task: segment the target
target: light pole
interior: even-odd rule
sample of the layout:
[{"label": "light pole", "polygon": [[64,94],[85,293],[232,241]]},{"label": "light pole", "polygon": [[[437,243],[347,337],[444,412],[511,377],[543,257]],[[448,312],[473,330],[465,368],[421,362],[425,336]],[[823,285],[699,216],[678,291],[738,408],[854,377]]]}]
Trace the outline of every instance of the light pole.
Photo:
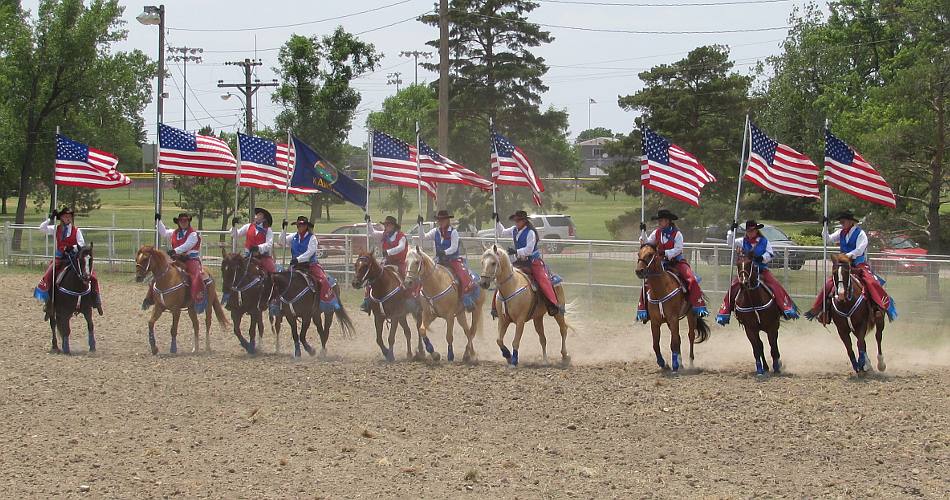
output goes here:
[{"label": "light pole", "polygon": [[[156,6],[145,6],[142,13],[135,18],[143,25],[157,25],[159,29],[159,42],[157,64],[157,114],[155,160],[155,214],[161,214],[161,175],[159,169],[160,141],[159,140],[160,128],[163,121],[164,77],[164,55],[165,9],[163,5]],[[160,243],[160,236],[156,230],[155,237],[156,248]]]},{"label": "light pole", "polygon": [[174,55],[168,57],[168,61],[182,62],[183,66],[183,84],[184,88],[182,92],[184,105],[183,128],[187,131],[187,62],[193,62],[199,64],[203,62],[201,56],[196,54],[204,53],[202,48],[176,47],[169,47],[168,51],[173,54],[180,54]]},{"label": "light pole", "polygon": [[415,70],[414,71],[414,85],[418,85],[418,60],[420,56],[426,59],[430,58],[433,54],[430,52],[421,51],[415,50],[417,51],[401,51],[400,54],[401,57],[410,57],[414,59]]},{"label": "light pole", "polygon": [[400,91],[400,85],[404,82],[401,78],[402,73],[398,72],[394,72],[386,75],[387,77],[387,84],[392,85],[396,85],[397,93]]},{"label": "light pole", "polygon": [[597,104],[597,102],[593,98],[589,98],[588,107],[588,130],[592,129],[591,128],[591,105],[593,104]]}]

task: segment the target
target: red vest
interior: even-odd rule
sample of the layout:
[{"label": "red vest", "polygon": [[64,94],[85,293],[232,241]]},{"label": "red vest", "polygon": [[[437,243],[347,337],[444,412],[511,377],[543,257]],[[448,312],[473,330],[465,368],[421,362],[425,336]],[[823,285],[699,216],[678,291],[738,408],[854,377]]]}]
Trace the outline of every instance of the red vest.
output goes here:
[{"label": "red vest", "polygon": [[[170,239],[172,248],[177,248],[185,243],[191,233],[197,233],[194,228],[189,227],[180,238],[179,238],[180,230],[176,228],[173,231]],[[198,254],[200,251],[201,240],[199,235],[197,235],[197,242],[193,248],[187,252],[190,254]]]},{"label": "red vest", "polygon": [[[400,240],[406,236],[399,230],[392,242],[391,240],[384,235],[382,245],[383,250],[386,251],[397,246]],[[408,241],[400,253],[393,255],[387,255],[387,261],[396,264],[400,264],[405,261],[408,253]]]},{"label": "red vest", "polygon": [[673,230],[669,237],[669,239],[665,242],[662,241],[661,233],[661,229],[657,228],[654,234],[654,239],[656,242],[657,249],[664,252],[668,250],[673,249],[675,245],[675,238],[677,233],[677,229],[673,227]]},{"label": "red vest", "polygon": [[59,254],[62,254],[66,248],[78,245],[77,235],[78,229],[74,224],[70,226],[69,234],[65,234],[65,226],[61,223],[56,229],[56,239],[57,246],[56,248]]},{"label": "red vest", "polygon": [[245,248],[249,249],[253,246],[258,246],[264,244],[266,240],[266,227],[264,232],[258,232],[256,224],[250,224],[246,234]]}]

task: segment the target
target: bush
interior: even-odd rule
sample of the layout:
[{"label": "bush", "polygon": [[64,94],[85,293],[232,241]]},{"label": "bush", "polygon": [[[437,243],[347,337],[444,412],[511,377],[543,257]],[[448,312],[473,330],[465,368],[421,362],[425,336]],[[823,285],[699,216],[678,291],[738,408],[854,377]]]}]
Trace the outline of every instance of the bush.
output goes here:
[{"label": "bush", "polygon": [[801,237],[815,237],[819,239],[819,243],[822,235],[822,229],[818,226],[812,226],[810,225],[801,230]]},{"label": "bush", "polygon": [[796,243],[803,246],[821,246],[823,240],[819,233],[817,236],[804,233],[808,232],[808,229],[802,231],[802,234],[790,236],[791,240]]}]

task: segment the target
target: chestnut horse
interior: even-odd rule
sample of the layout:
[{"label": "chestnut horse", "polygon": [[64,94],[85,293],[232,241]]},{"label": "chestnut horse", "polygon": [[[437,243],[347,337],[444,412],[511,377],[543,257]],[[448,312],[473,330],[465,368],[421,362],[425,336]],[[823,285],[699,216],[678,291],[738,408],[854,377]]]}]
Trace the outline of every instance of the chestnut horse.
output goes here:
[{"label": "chestnut horse", "polygon": [[[92,315],[92,310],[94,306],[94,299],[91,281],[93,266],[93,247],[91,243],[75,253],[66,252],[61,260],[65,265],[56,275],[53,300],[47,304],[47,318],[50,324],[52,334],[51,345],[51,352],[61,352],[68,355],[70,351],[69,339],[71,332],[70,321],[73,315],[80,314],[84,316],[87,327],[89,352],[96,352],[96,345]],[[62,340],[62,351],[57,344],[57,328]]]},{"label": "chestnut horse", "polygon": [[471,318],[470,325],[452,270],[437,264],[431,258],[417,247],[407,253],[407,272],[405,285],[411,289],[421,282],[421,295],[423,299],[422,318],[418,331],[426,349],[432,356],[438,356],[428,338],[428,331],[431,324],[438,318],[444,319],[446,323],[447,361],[454,361],[453,336],[454,324],[457,319],[468,341],[463,356],[463,362],[475,362],[476,356],[473,341],[479,329],[486,293],[479,293]]},{"label": "chestnut horse", "polygon": [[[884,313],[873,305],[872,301],[865,295],[865,288],[860,279],[852,274],[863,272],[859,269],[853,270],[851,259],[844,253],[832,257],[835,294],[827,303],[830,307],[832,320],[837,328],[839,336],[844,344],[853,369],[856,373],[861,374],[871,370],[871,363],[868,357],[865,337],[873,326],[876,330],[875,335],[878,351],[877,361],[879,371],[884,371],[886,366],[882,349],[882,340],[885,324]],[[852,332],[857,340],[858,356],[855,356],[851,340]]]},{"label": "chestnut horse", "polygon": [[[248,354],[256,353],[256,336],[263,338],[263,317],[274,295],[273,281],[269,273],[261,269],[256,259],[252,257],[244,257],[236,253],[228,253],[223,257],[221,266],[222,276],[223,304],[231,313],[231,319],[235,335]],[[245,339],[241,332],[241,323],[244,315],[250,315],[249,341]],[[268,318],[273,329],[273,319],[268,313]]]},{"label": "chestnut horse", "polygon": [[[142,282],[150,273],[154,278],[151,287],[155,299],[148,325],[149,329],[148,338],[152,355],[159,353],[154,332],[154,325],[166,309],[172,314],[170,353],[177,354],[177,331],[181,310],[186,309],[191,320],[194,334],[193,353],[199,352],[199,326],[198,317],[189,292],[190,279],[185,271],[178,266],[173,264],[171,258],[163,251],[151,245],[144,245],[136,252],[136,282]],[[230,326],[216,292],[213,281],[209,277],[206,291],[209,306],[205,313],[205,347],[207,352],[211,353],[210,332],[212,311],[220,324],[225,327]],[[203,267],[203,274],[210,277],[208,269]]]},{"label": "chestnut horse", "polygon": [[752,345],[757,375],[763,375],[770,369],[764,355],[764,345],[760,337],[760,332],[766,332],[769,344],[773,372],[779,373],[782,365],[778,345],[778,335],[782,313],[771,292],[760,279],[760,268],[753,260],[751,255],[740,254],[737,261],[737,276],[740,287],[736,297],[731,297],[739,323],[744,327],[747,337]]},{"label": "chestnut horse", "polygon": [[[305,339],[311,320],[319,333],[321,344],[321,356],[325,356],[329,332],[335,314],[339,319],[344,337],[351,337],[354,330],[351,319],[343,306],[334,311],[321,311],[320,302],[320,283],[313,281],[309,273],[309,264],[305,262],[291,266],[288,270],[271,275],[280,309],[278,316],[286,318],[289,325],[294,343],[294,358],[301,357],[301,343],[311,357],[317,353]],[[279,343],[279,337],[281,321],[275,322],[275,341]],[[338,286],[334,286],[335,296],[340,297]],[[301,328],[298,335],[297,322],[298,317],[301,321]]]},{"label": "chestnut horse", "polygon": [[639,248],[636,274],[638,278],[645,279],[650,288],[646,294],[648,315],[650,320],[653,339],[653,347],[658,365],[662,370],[667,367],[660,348],[660,329],[662,324],[666,324],[671,334],[672,363],[670,367],[675,374],[679,370],[681,355],[680,321],[685,315],[687,319],[690,347],[689,358],[691,365],[694,359],[694,344],[702,343],[709,338],[710,331],[706,322],[692,311],[685,294],[680,287],[680,283],[671,271],[665,270],[662,265],[662,258],[655,245],[645,244]]},{"label": "chestnut horse", "polygon": [[[418,301],[402,283],[397,271],[390,267],[381,267],[372,252],[361,252],[354,263],[354,278],[352,282],[353,288],[358,289],[368,285],[371,310],[375,323],[377,344],[386,360],[391,362],[395,360],[394,349],[396,327],[401,324],[407,343],[407,359],[413,359],[410,328],[406,316],[411,313],[419,330],[421,318],[418,312]],[[384,344],[382,335],[384,321],[390,321],[388,345]],[[416,357],[421,356],[423,347],[421,334],[418,341]],[[439,354],[433,352],[433,359],[438,360]]]}]

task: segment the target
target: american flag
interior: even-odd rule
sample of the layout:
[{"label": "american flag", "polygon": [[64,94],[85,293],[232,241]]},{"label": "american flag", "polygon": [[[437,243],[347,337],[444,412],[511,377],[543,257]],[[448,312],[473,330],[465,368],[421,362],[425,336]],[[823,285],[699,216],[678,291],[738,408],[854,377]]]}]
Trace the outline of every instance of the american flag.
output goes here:
[{"label": "american flag", "polygon": [[753,124],[751,124],[751,151],[744,178],[751,181],[764,189],[783,194],[801,197],[819,198],[818,177],[818,167],[806,156],[786,145],[779,143],[768,136]]},{"label": "american flag", "polygon": [[484,190],[491,190],[491,182],[463,166],[439,154],[420,138],[419,141],[419,160],[423,179],[436,183],[440,182],[445,183],[469,185]]},{"label": "american flag", "polygon": [[160,172],[180,175],[227,178],[235,178],[237,165],[236,160],[227,143],[214,137],[200,135],[168,126],[160,123],[159,132],[159,168]]},{"label": "american flag", "polygon": [[896,208],[896,199],[890,186],[871,164],[866,161],[858,152],[832,134],[827,128],[825,134],[826,141],[825,152],[825,169],[824,182],[828,185],[864,200],[892,208]]},{"label": "american flag", "polygon": [[57,148],[54,169],[54,180],[57,185],[73,186],[97,189],[107,189],[125,186],[131,184],[131,179],[117,171],[118,158],[112,154],[92,148],[61,135],[56,135]]},{"label": "american flag", "polygon": [[701,190],[707,183],[713,182],[717,179],[701,164],[697,158],[648,128],[644,128],[642,135],[642,149],[645,155],[641,161],[641,182],[647,188],[688,203],[698,207]]},{"label": "american flag", "polygon": [[524,152],[505,137],[492,130],[491,137],[493,147],[491,156],[492,166],[492,179],[496,185],[508,185],[531,187],[534,202],[541,207],[540,193],[544,192],[544,186]]},{"label": "american flag", "polygon": [[[291,158],[288,162],[288,146],[258,137],[244,135],[239,133],[238,135],[241,166],[239,175],[240,179],[240,186],[284,191],[288,189],[288,180],[292,171],[290,166],[293,162],[293,155],[290,151]],[[319,192],[315,189],[290,187],[289,192],[293,194],[307,194]]]},{"label": "american flag", "polygon": [[405,187],[416,188],[420,187],[431,197],[435,198],[436,192],[435,185],[424,177],[420,181],[416,148],[400,140],[378,131],[374,131],[372,135],[371,162],[371,180]]}]

